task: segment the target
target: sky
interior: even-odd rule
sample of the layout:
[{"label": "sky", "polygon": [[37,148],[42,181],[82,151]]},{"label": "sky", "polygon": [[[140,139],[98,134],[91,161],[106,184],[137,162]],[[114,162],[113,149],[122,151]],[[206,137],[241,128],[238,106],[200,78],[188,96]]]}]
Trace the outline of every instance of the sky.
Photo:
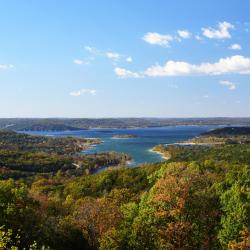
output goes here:
[{"label": "sky", "polygon": [[0,0],[0,117],[162,117],[250,117],[250,0],[202,0],[181,0],[69,0]]}]

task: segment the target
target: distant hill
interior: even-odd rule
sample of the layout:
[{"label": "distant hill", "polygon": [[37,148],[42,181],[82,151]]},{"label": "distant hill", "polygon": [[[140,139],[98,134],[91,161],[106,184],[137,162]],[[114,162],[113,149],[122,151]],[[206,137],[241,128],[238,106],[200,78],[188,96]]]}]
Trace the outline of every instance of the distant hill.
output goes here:
[{"label": "distant hill", "polygon": [[33,124],[29,126],[22,128],[19,130],[26,131],[71,131],[80,130],[80,128],[78,128],[62,124],[52,124],[54,123],[48,124],[44,124],[40,123],[42,124]]},{"label": "distant hill", "polygon": [[229,127],[219,128],[202,134],[202,135],[215,136],[227,136],[244,135],[250,135],[250,127],[246,126],[248,127]]},{"label": "distant hill", "polygon": [[38,130],[43,131],[47,130],[51,131],[78,130],[82,129],[101,128],[136,128],[172,126],[185,125],[194,125],[198,126],[205,125],[217,125],[234,126],[238,125],[245,126],[250,126],[250,118],[100,118],[96,119],[82,118],[46,118],[48,119],[40,118],[2,118],[0,121],[0,128],[24,131],[30,130],[31,131]]}]

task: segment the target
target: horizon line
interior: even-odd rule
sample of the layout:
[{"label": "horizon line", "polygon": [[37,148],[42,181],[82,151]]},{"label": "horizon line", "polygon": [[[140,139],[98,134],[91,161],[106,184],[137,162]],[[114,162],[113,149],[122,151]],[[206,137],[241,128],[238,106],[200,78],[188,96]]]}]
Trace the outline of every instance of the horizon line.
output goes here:
[{"label": "horizon line", "polygon": [[137,116],[139,117],[133,116],[124,116],[118,117],[113,116],[101,117],[51,117],[28,117],[22,116],[24,117],[0,117],[0,119],[250,119],[250,116],[207,116],[201,117],[203,116],[177,117],[172,117],[154,116]]}]

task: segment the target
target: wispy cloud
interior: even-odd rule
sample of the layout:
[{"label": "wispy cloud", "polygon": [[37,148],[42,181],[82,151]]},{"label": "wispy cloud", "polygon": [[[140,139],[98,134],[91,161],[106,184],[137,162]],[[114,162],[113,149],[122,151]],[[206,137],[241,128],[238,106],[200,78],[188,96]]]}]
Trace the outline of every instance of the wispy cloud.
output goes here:
[{"label": "wispy cloud", "polygon": [[102,52],[95,48],[96,47],[88,46],[84,46],[84,49],[91,54],[95,56],[103,55],[102,54]]},{"label": "wispy cloud", "polygon": [[121,55],[115,52],[106,52],[106,54],[105,54],[107,58],[108,58],[114,61],[119,61],[119,60],[121,57]]},{"label": "wispy cloud", "polygon": [[103,53],[94,47],[88,46],[84,46],[84,50],[88,52],[90,55],[81,59],[78,58],[73,60],[73,63],[77,65],[88,65],[92,62],[90,61],[94,61],[97,56],[99,56],[103,55]]},{"label": "wispy cloud", "polygon": [[144,77],[139,73],[130,71],[123,68],[120,68],[118,67],[114,69],[115,74],[119,77],[122,78],[139,78]]},{"label": "wispy cloud", "polygon": [[226,86],[231,90],[235,90],[236,88],[236,87],[235,83],[234,83],[230,81],[224,80],[219,81],[220,84]]},{"label": "wispy cloud", "polygon": [[85,94],[96,95],[96,90],[92,89],[80,89],[80,90],[68,93],[72,96],[76,96],[74,97],[80,96]]},{"label": "wispy cloud", "polygon": [[128,62],[132,62],[132,57],[125,55],[109,50],[105,51],[106,50],[100,50],[94,47],[90,46],[86,46],[83,48],[93,56],[96,57],[104,57],[109,59],[114,62],[119,62],[117,61],[123,60]]},{"label": "wispy cloud", "polygon": [[198,33],[196,36],[195,34],[195,39],[199,41],[202,41],[203,39]]},{"label": "wispy cloud", "polygon": [[83,61],[79,59],[76,59],[72,62],[74,62],[74,64],[82,65],[83,63]]},{"label": "wispy cloud", "polygon": [[173,38],[171,35],[165,34],[165,35],[154,32],[149,32],[145,34],[142,38],[144,41],[150,44],[154,45],[158,45],[168,47],[170,42],[174,39]]},{"label": "wispy cloud", "polygon": [[91,53],[93,53],[95,50],[95,48],[90,46],[84,46],[84,49]]},{"label": "wispy cloud", "polygon": [[13,66],[15,65],[10,64],[0,64],[0,70],[7,70],[15,67]]},{"label": "wispy cloud", "polygon": [[180,76],[201,75],[212,75],[235,74],[250,74],[250,58],[238,55],[233,56],[225,58],[220,58],[216,63],[210,63],[206,62],[199,64],[191,64],[187,62],[181,61],[167,61],[164,66],[159,65],[155,65],[148,68],[142,73],[133,72],[126,69],[120,68],[116,68],[115,72],[118,76],[127,77],[134,77],[136,78],[145,76],[156,77]]},{"label": "wispy cloud", "polygon": [[73,63],[79,65],[88,65],[89,63],[89,61],[79,59],[75,59],[74,61],[73,59]]},{"label": "wispy cloud", "polygon": [[126,60],[129,64],[130,63],[133,61],[132,57],[127,57]]},{"label": "wispy cloud", "polygon": [[184,39],[186,39],[190,38],[192,34],[190,34],[192,33],[187,30],[178,30],[177,32],[180,37]]},{"label": "wispy cloud", "polygon": [[231,45],[230,44],[229,49],[236,50],[241,50],[242,48],[240,44],[235,44],[237,43]]},{"label": "wispy cloud", "polygon": [[227,39],[231,38],[231,34],[230,34],[229,30],[234,28],[234,25],[233,25],[228,22],[224,22],[219,22],[218,27],[218,29],[215,29],[210,27],[206,28],[202,28],[203,33],[203,37],[204,36],[210,39]]}]

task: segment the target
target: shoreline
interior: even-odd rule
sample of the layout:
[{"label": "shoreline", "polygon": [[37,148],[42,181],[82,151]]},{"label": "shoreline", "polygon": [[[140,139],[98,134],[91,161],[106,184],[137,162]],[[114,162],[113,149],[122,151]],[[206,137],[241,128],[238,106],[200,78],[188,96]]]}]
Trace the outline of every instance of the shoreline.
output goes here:
[{"label": "shoreline", "polygon": [[154,151],[152,147],[151,149],[147,150],[150,152],[161,155],[161,158],[165,160],[169,160],[171,158],[166,156],[165,155],[165,154],[161,152],[155,150]]},{"label": "shoreline", "polygon": [[222,142],[208,142],[210,143],[206,142],[208,143],[204,142],[199,142],[185,141],[187,142],[183,141],[185,142],[173,143],[169,144],[165,144],[166,146],[170,145],[189,146],[206,146],[221,145],[225,143]]}]

